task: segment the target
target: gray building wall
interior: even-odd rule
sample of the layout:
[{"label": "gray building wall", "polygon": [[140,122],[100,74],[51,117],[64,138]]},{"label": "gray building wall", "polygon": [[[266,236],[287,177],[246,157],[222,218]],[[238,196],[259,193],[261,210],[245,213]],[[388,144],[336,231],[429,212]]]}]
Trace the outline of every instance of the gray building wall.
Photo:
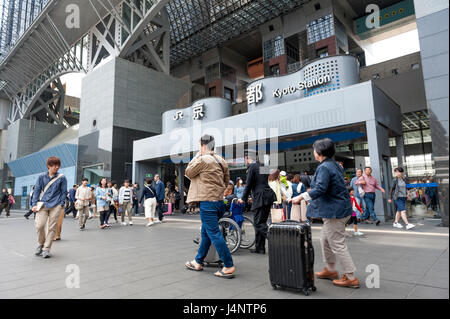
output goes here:
[{"label": "gray building wall", "polygon": [[9,162],[38,151],[63,130],[62,126],[49,123],[21,119],[11,124],[8,129],[8,133],[6,146],[5,163]]},{"label": "gray building wall", "polygon": [[435,162],[436,176],[439,187],[441,215],[443,224],[448,227],[449,223],[448,217],[449,209],[448,203],[449,185],[448,181],[449,175],[449,2],[445,0],[434,0],[428,1],[414,0],[415,5],[418,31],[421,50],[423,74],[425,82],[425,88],[430,118],[433,152],[433,158]]},{"label": "gray building wall", "polygon": [[115,58],[96,68],[83,79],[81,96],[78,162],[78,178],[81,178],[84,167],[99,164],[104,164],[104,176],[120,181],[127,177],[131,177],[131,168],[133,149],[133,141],[161,133],[162,129],[161,117],[162,113],[175,107],[182,96],[191,88],[192,84],[119,58]]}]

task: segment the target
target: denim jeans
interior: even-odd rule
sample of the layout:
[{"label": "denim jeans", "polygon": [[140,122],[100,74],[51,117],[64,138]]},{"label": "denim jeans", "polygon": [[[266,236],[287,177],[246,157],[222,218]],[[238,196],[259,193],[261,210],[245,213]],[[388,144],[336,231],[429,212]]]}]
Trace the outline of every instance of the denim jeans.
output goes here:
[{"label": "denim jeans", "polygon": [[373,193],[366,193],[364,197],[364,201],[366,205],[366,209],[364,214],[363,219],[368,219],[370,215],[371,217],[372,215],[373,221],[377,221],[377,217],[374,210],[375,201],[376,195]]},{"label": "denim jeans", "polygon": [[202,224],[201,233],[201,243],[198,252],[198,254],[195,259],[197,263],[202,264],[208,253],[211,243],[214,245],[220,258],[223,262],[225,267],[229,268],[233,267],[233,261],[229,250],[222,233],[221,232],[219,226],[219,219],[225,214],[225,204],[222,202],[210,202],[204,201],[200,203],[200,216]]}]

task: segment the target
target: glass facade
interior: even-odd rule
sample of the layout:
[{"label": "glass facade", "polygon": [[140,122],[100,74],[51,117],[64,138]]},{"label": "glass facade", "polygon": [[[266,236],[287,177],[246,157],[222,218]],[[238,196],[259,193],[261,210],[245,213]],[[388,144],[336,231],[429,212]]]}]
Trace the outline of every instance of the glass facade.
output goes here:
[{"label": "glass facade", "polygon": [[308,45],[312,44],[330,37],[335,35],[335,31],[333,15],[331,14],[313,21],[307,24]]},{"label": "glass facade", "polygon": [[266,61],[277,57],[285,54],[285,50],[284,39],[282,36],[278,36],[274,38],[264,42],[264,61]]}]

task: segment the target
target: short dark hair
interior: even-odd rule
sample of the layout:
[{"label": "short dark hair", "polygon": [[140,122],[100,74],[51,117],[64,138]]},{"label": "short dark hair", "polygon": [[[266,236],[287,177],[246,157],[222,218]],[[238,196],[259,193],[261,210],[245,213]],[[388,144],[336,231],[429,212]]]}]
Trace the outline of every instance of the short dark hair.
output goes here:
[{"label": "short dark hair", "polygon": [[369,166],[366,166],[364,169],[364,170],[369,169],[372,171],[374,170]]},{"label": "short dark hair", "polygon": [[332,158],[335,154],[336,153],[335,142],[328,138],[324,138],[326,139],[317,140],[313,145],[314,150],[320,155],[328,158]]},{"label": "short dark hair", "polygon": [[131,181],[127,179],[126,180],[125,178],[124,183],[128,183],[131,184]]},{"label": "short dark hair", "polygon": [[294,175],[290,173],[288,174],[287,175],[286,180],[288,181],[292,181],[292,180],[294,177]]},{"label": "short dark hair", "polygon": [[209,135],[205,135],[201,138],[200,142],[201,146],[206,145],[209,151],[210,150],[214,150],[215,148],[215,140],[213,136]]},{"label": "short dark hair", "polygon": [[153,181],[152,178],[147,178],[145,181],[147,185],[152,184]]},{"label": "short dark hair", "polygon": [[52,156],[47,159],[47,167],[51,167],[56,166],[61,167],[61,161],[58,157]]},{"label": "short dark hair", "polygon": [[82,178],[82,182],[87,181],[89,181],[88,178]]},{"label": "short dark hair", "polygon": [[399,171],[397,172],[404,173],[404,169],[402,167],[398,167],[394,169],[394,172]]}]

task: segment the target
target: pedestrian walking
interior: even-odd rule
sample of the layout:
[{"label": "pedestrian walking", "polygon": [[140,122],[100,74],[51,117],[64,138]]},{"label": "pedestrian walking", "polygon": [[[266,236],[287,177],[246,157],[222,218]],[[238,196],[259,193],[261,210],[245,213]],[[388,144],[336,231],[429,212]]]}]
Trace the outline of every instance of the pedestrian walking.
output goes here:
[{"label": "pedestrian walking", "polygon": [[385,191],[378,183],[377,179],[372,176],[372,167],[366,167],[364,171],[365,175],[361,176],[355,183],[357,185],[361,185],[362,189],[364,193],[364,199],[366,206],[366,212],[362,218],[364,221],[368,220],[371,215],[374,221],[378,227],[380,223],[375,213],[374,208],[376,196],[375,191],[376,189],[380,190],[385,195]]},{"label": "pedestrian walking", "polygon": [[107,187],[107,178],[102,178],[99,187],[96,188],[95,193],[96,200],[97,206],[97,212],[99,213],[100,217],[100,229],[104,229],[111,226],[107,223],[107,216],[109,212],[109,205],[108,200],[109,194],[109,190]]},{"label": "pedestrian walking", "polygon": [[409,184],[407,179],[404,175],[404,169],[401,167],[397,167],[394,171],[396,177],[394,178],[392,186],[390,190],[389,197],[389,203],[394,202],[396,207],[396,215],[393,227],[401,229],[404,227],[399,223],[401,217],[404,220],[406,231],[415,227],[415,225],[408,222],[407,216],[406,201],[409,198],[407,190],[406,185]]},{"label": "pedestrian walking", "polygon": [[78,211],[79,221],[79,226],[80,230],[84,230],[86,222],[89,217],[89,205],[91,198],[92,195],[91,190],[87,185],[88,185],[88,181],[87,177],[82,179],[82,184],[77,190],[75,196],[76,200],[76,207]]},{"label": "pedestrian walking", "polygon": [[200,144],[201,144],[200,150],[187,167],[185,173],[186,177],[191,181],[187,202],[191,204],[194,203],[199,203],[200,209],[200,216],[202,224],[201,233],[201,243],[195,260],[186,263],[185,267],[190,270],[199,271],[203,270],[203,262],[207,255],[212,243],[224,265],[221,270],[215,273],[215,276],[223,278],[235,278],[235,268],[232,257],[221,231],[219,227],[219,221],[225,213],[225,205],[223,201],[223,196],[226,186],[229,184],[230,178],[228,166],[225,160],[220,156],[214,152],[215,148],[215,142],[213,136],[206,135],[201,138]]},{"label": "pedestrian walking", "polygon": [[9,202],[9,209],[12,210],[15,203],[16,203],[15,200],[14,196],[11,194],[10,193],[8,198]]},{"label": "pedestrian walking", "polygon": [[130,183],[129,179],[124,181],[124,186],[121,187],[119,191],[119,204],[122,209],[121,219],[122,223],[122,226],[126,226],[127,224],[125,221],[125,215],[128,215],[129,225],[131,226],[133,225],[132,216],[132,197],[133,195],[131,186],[130,188]]},{"label": "pedestrian walking", "polygon": [[[51,258],[50,252],[53,242],[56,237],[56,229],[59,223],[64,217],[64,208],[67,191],[67,181],[65,176],[59,173],[59,169],[61,165],[60,159],[56,157],[49,157],[46,162],[48,172],[42,173],[38,178],[33,193],[31,202],[32,210],[36,213],[35,226],[37,232],[38,242],[38,246],[35,253],[36,256],[41,256],[44,258]],[[47,230],[44,229],[47,224]],[[60,225],[62,228],[62,221]]]},{"label": "pedestrian walking", "polygon": [[136,182],[133,186],[132,189],[133,207],[135,215],[135,216],[139,216],[139,197],[140,187],[139,183]]},{"label": "pedestrian walking", "polygon": [[352,206],[352,210],[353,212],[351,217],[347,224],[348,225],[354,224],[353,225],[354,231],[354,235],[357,236],[363,236],[364,234],[358,230],[358,215],[362,214],[363,212],[362,208],[359,205],[354,194],[354,190],[350,188],[349,194],[350,192],[350,197]]},{"label": "pedestrian walking", "polygon": [[8,191],[4,188],[3,187],[2,192],[0,199],[0,217],[4,209],[6,212],[6,217],[10,217],[10,207],[9,196]]},{"label": "pedestrian walking", "polygon": [[361,178],[363,174],[363,170],[359,168],[359,169],[356,170],[356,176],[352,178],[350,182],[350,186],[354,191],[354,196],[357,203],[361,208],[363,211],[363,215],[362,213],[361,217],[364,216],[365,212],[366,212],[364,198],[360,195],[365,193],[364,192],[361,185],[357,185],[356,182],[357,182],[359,178]]},{"label": "pedestrian walking", "polygon": [[33,215],[34,214],[34,218],[35,220],[35,216],[36,214],[34,213],[33,213],[31,203],[34,190],[34,186],[32,186],[30,195],[29,196],[29,203],[30,207],[28,212],[25,215],[24,213],[24,217],[28,220],[32,213]]},{"label": "pedestrian walking", "polygon": [[160,176],[159,175],[155,175],[155,188],[156,192],[157,206],[158,220],[155,221],[155,223],[162,223],[164,217],[163,212],[165,193],[164,183],[160,180]]},{"label": "pedestrian walking", "polygon": [[97,211],[96,202],[95,191],[95,187],[91,186],[90,188],[91,192],[90,204],[90,208],[92,212],[93,218],[97,218]]},{"label": "pedestrian walking", "polygon": [[156,216],[156,208],[157,204],[156,195],[156,191],[152,185],[153,181],[151,178],[147,178],[145,182],[144,186],[139,203],[141,206],[143,201],[144,205],[145,213],[145,218],[148,220],[147,227],[153,226],[155,224]]},{"label": "pedestrian walking", "polygon": [[118,222],[116,205],[115,204],[115,198],[117,201],[118,197],[118,193],[117,189],[113,187],[114,185],[112,181],[108,181],[107,185],[108,191],[108,200],[109,210],[106,219],[106,224],[110,225],[109,224],[109,219],[112,213],[114,217],[116,223]]},{"label": "pedestrian walking", "polygon": [[70,190],[69,193],[69,204],[66,208],[65,210],[65,214],[67,215],[71,213],[73,214],[73,218],[76,219],[77,217],[77,212],[75,208],[75,204],[76,200],[75,195],[78,187],[79,186],[75,184]]},{"label": "pedestrian walking", "polygon": [[255,249],[250,252],[265,255],[265,251],[268,227],[267,222],[270,211],[273,204],[276,199],[276,195],[269,185],[268,182],[268,175],[263,173],[260,164],[257,160],[257,153],[251,150],[247,150],[245,154],[245,162],[248,168],[247,170],[246,187],[245,187],[242,199],[238,201],[241,204],[248,201],[249,197],[252,196],[252,202],[251,211],[255,212],[254,216],[255,232]]},{"label": "pedestrian walking", "polygon": [[[315,142],[313,146],[315,159],[320,163],[312,180],[310,190],[298,196],[291,201],[295,204],[299,204],[302,199],[308,200],[307,216],[310,218],[323,218],[323,224],[321,238],[321,244],[323,256],[323,260],[326,265],[322,271],[315,274],[320,279],[331,279],[336,286],[344,287],[359,288],[359,281],[354,275],[356,268],[351,257],[346,244],[345,227],[352,213],[351,200],[344,181],[343,170],[341,166],[332,159],[335,154],[335,144],[331,139],[327,138]],[[339,275],[335,267],[337,260],[341,263],[345,274],[339,279]]]}]

